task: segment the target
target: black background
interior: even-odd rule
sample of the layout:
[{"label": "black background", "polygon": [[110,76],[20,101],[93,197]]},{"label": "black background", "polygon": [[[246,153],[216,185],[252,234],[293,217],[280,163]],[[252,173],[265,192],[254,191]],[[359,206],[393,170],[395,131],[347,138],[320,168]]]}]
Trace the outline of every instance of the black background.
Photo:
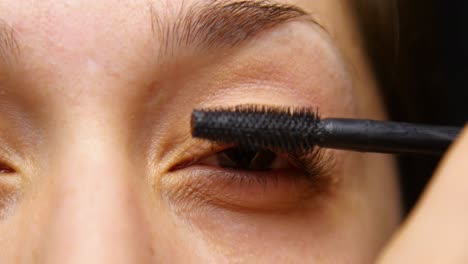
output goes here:
[{"label": "black background", "polygon": [[[387,80],[386,84],[398,86],[400,92],[390,97],[390,109],[392,120],[427,123],[434,124],[464,126],[468,119],[468,1],[418,0],[403,0],[399,2],[398,33],[398,54],[393,71],[393,81]],[[402,176],[403,195],[408,210],[419,197],[421,191],[431,176],[439,160],[438,158],[422,157],[400,157]]]}]

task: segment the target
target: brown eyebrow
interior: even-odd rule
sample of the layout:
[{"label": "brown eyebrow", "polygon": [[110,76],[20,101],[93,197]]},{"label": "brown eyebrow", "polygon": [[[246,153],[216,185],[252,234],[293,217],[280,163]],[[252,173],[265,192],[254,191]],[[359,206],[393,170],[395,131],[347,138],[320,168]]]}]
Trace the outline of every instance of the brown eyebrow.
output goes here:
[{"label": "brown eyebrow", "polygon": [[20,50],[14,29],[10,26],[4,21],[0,19],[0,63],[6,64],[8,65],[18,57]]},{"label": "brown eyebrow", "polygon": [[154,6],[151,10],[152,18],[152,28],[157,37],[161,41],[163,52],[169,52],[176,47],[189,47],[208,48],[231,47],[235,46],[252,38],[262,32],[288,22],[302,18],[308,20],[321,27],[307,12],[298,7],[264,0],[238,1],[229,0],[225,1],[215,0],[213,1],[195,4],[179,12],[177,19],[174,24],[168,24],[167,20],[163,20],[157,15]]},{"label": "brown eyebrow", "polygon": [[[213,0],[207,3],[193,5],[184,12],[179,12],[177,20],[174,24],[169,24],[157,15],[154,6],[150,7],[152,30],[162,42],[162,50],[166,52],[175,47],[193,46],[209,48],[232,47],[252,38],[263,31],[300,18],[304,18],[321,27],[307,12],[296,6],[278,3],[267,0],[245,0],[241,1],[229,0]],[[19,56],[20,50],[14,29],[4,21],[0,19],[0,63],[9,64]]]}]

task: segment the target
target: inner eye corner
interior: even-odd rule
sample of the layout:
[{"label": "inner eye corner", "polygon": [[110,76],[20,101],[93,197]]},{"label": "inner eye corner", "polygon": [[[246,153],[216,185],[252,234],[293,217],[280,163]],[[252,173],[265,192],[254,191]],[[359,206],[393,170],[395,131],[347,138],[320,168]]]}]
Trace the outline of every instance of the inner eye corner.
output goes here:
[{"label": "inner eye corner", "polygon": [[12,174],[17,173],[17,169],[13,168],[13,166],[8,165],[4,163],[0,163],[0,174]]}]

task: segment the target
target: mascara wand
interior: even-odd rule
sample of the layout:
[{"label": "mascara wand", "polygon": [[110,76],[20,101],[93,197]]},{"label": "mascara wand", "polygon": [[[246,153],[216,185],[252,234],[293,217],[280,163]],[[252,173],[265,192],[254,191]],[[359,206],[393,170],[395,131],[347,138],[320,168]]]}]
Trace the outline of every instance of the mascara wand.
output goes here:
[{"label": "mascara wand", "polygon": [[247,105],[242,105],[230,108],[222,108],[194,110],[191,119],[192,137],[201,138],[220,143],[238,144],[245,147],[278,149],[288,151],[309,151],[316,147],[339,149],[367,152],[407,154],[439,155],[444,153],[460,132],[462,128],[454,127],[436,126],[373,120],[333,118],[321,119],[316,112],[308,108],[288,108]]}]

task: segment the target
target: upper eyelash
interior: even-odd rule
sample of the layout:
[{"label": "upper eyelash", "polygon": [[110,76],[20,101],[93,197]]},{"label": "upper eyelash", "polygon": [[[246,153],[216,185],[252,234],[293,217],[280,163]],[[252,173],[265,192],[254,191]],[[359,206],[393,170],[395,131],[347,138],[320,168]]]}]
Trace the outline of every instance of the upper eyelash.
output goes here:
[{"label": "upper eyelash", "polygon": [[286,153],[291,161],[302,170],[305,172],[307,177],[311,177],[319,175],[322,176],[329,176],[329,175],[335,166],[335,161],[332,155],[328,155],[324,149],[317,147],[312,150],[312,151],[300,153]]},{"label": "upper eyelash", "polygon": [[[322,148],[316,148],[311,151],[300,153],[291,153],[281,152],[274,150],[270,150],[276,153],[281,157],[285,157],[304,173],[301,175],[307,178],[313,178],[320,177],[320,178],[328,176],[334,166],[334,162],[331,155],[326,155]],[[232,147],[237,147],[234,145],[223,145],[216,143],[209,142],[207,147],[202,147],[203,151],[195,151],[195,152],[188,150],[189,156],[176,163],[176,164],[170,167],[169,171],[173,171],[194,165],[206,158],[219,152]],[[196,148],[197,143],[190,149]]]}]

